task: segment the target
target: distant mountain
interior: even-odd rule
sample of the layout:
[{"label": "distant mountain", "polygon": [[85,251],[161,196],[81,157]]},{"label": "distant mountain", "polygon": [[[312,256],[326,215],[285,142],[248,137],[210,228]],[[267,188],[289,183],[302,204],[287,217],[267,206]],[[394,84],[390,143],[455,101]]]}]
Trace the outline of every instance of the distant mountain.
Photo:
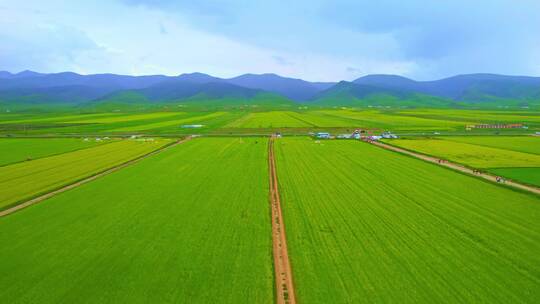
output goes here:
[{"label": "distant mountain", "polygon": [[509,76],[489,74],[470,74],[468,75],[461,75],[434,81],[416,81],[402,77],[393,75],[369,75],[352,81],[357,84],[368,85],[374,86],[381,89],[399,90],[404,92],[424,94],[459,101],[477,103],[499,100],[508,99],[524,101],[540,100],[540,77],[513,76]]},{"label": "distant mountain", "polygon": [[342,81],[338,83],[322,82],[310,82],[298,79],[284,77],[274,74],[247,74],[228,79],[220,78],[201,73],[191,73],[174,76],[153,75],[147,76],[131,76],[108,74],[82,75],[70,72],[47,74],[26,71],[15,74],[0,71],[0,102],[11,103],[51,104],[78,105],[84,103],[120,102],[129,104],[132,97],[134,103],[201,102],[208,100],[215,102],[221,99],[223,103],[244,103],[248,101],[274,98],[281,104],[293,101],[324,106],[367,105],[407,106],[416,107],[481,106],[496,106],[507,105],[520,106],[532,104],[540,105],[540,77],[508,76],[489,74],[479,74],[461,75],[434,81],[418,81],[395,75],[370,75],[359,78],[351,82]]},{"label": "distant mountain", "polygon": [[54,87],[83,86],[94,88],[105,88],[112,91],[117,90],[143,88],[167,80],[168,77],[159,75],[153,76],[129,76],[109,74],[82,75],[70,72],[57,73],[51,74],[41,74],[28,71],[16,74],[0,81],[0,91],[4,90],[17,89],[49,88]]},{"label": "distant mountain", "polygon": [[185,73],[187,74],[182,74],[177,77],[176,76],[176,80],[183,81],[191,83],[204,84],[204,83],[217,82],[224,82],[224,80],[220,78],[215,77],[202,73]]},{"label": "distant mountain", "polygon": [[318,93],[334,85],[336,83],[313,82],[309,82],[299,79],[282,77],[275,74],[262,74],[258,75],[254,74],[246,74],[226,80],[226,82],[253,89],[259,89],[276,93],[297,101],[305,101],[311,99]]},{"label": "distant mountain", "polygon": [[250,98],[262,92],[259,90],[251,89],[223,82],[191,82],[184,79],[177,78],[158,83],[146,88],[138,90],[141,94],[154,101],[179,100],[192,97],[196,95],[204,94],[206,96],[210,99],[229,98],[236,98],[243,99]]},{"label": "distant mountain", "polygon": [[384,88],[373,85],[361,84],[350,82],[342,81],[334,86],[318,94],[312,103],[317,105],[328,106],[385,106],[432,107],[450,107],[453,101],[438,97],[416,93],[412,91],[395,88]]}]

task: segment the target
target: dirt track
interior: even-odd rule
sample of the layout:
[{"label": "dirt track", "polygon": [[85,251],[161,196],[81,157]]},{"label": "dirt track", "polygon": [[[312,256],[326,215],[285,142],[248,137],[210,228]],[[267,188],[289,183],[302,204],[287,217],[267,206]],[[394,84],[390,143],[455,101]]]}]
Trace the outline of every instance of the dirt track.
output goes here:
[{"label": "dirt track", "polygon": [[[372,144],[383,148],[389,150],[409,155],[422,160],[437,164],[441,166],[446,167],[465,173],[475,176],[497,183],[497,177],[493,175],[485,173],[476,173],[471,169],[461,165],[447,161],[439,162],[441,159],[414,152],[390,145],[380,142],[371,142]],[[540,188],[535,187],[522,184],[512,181],[506,180],[503,184],[540,195]]]},{"label": "dirt track", "polygon": [[272,136],[269,142],[269,148],[268,152],[269,162],[270,184],[270,194],[272,229],[273,251],[276,291],[278,304],[283,304],[287,303],[292,304],[296,303],[295,293],[294,288],[286,241],[286,235],[281,208],[276,169],[274,151],[274,137]]},{"label": "dirt track", "polygon": [[185,142],[191,139],[191,137],[185,137],[187,138],[178,141],[172,144],[166,145],[157,149],[153,151],[121,164],[110,168],[104,171],[58,189],[39,196],[27,201],[0,212],[0,217],[3,217],[20,210],[43,201],[60,193],[64,192],[82,185],[106,175],[115,172],[140,161],[181,143]]}]

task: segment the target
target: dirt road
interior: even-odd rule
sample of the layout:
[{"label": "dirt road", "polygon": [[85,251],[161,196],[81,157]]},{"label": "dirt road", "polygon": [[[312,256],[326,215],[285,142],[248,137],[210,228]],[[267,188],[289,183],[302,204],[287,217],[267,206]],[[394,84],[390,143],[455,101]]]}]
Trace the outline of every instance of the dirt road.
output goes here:
[{"label": "dirt road", "polygon": [[292,304],[296,303],[292,274],[288,253],[286,240],[286,236],[280,200],[276,170],[274,151],[274,142],[275,138],[272,136],[269,142],[269,149],[268,153],[269,161],[270,185],[270,194],[272,229],[273,251],[276,291],[278,304]]},{"label": "dirt road", "polygon": [[161,147],[156,150],[116,166],[110,168],[104,171],[58,189],[39,196],[27,201],[0,212],[0,217],[6,216],[20,210],[43,201],[58,194],[69,190],[77,187],[104,176],[117,171],[134,164],[144,159],[154,155],[174,146],[187,141],[191,139],[191,137],[187,137],[184,139],[180,140],[168,145]]},{"label": "dirt road", "polygon": [[[475,176],[497,183],[497,177],[493,175],[482,172],[480,173],[474,171],[474,170],[458,164],[446,161],[442,161],[438,158],[437,158],[414,152],[390,145],[380,142],[373,141],[372,144],[383,148],[389,150],[401,153],[415,157],[422,160],[437,164],[441,166],[446,167],[465,173]],[[535,187],[522,184],[512,181],[507,180],[502,184],[513,187],[540,195],[540,188]]]}]

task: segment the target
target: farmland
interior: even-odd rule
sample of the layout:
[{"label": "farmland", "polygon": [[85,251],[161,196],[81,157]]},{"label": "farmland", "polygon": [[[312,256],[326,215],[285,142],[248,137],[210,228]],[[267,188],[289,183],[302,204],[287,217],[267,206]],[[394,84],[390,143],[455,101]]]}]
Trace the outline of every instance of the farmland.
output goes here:
[{"label": "farmland", "polygon": [[268,201],[267,139],[231,139],[217,138],[195,140],[173,147],[139,163],[14,214],[0,219],[0,243],[7,244],[0,252],[0,283],[3,287],[0,292],[3,301],[11,303],[35,302],[46,303],[70,302],[131,303],[161,303],[168,302],[191,303],[273,303],[273,294],[270,225]]},{"label": "farmland", "polygon": [[0,166],[18,162],[32,160],[53,155],[90,147],[100,144],[101,143],[94,140],[90,141],[84,141],[83,139],[67,138],[36,139],[20,138],[13,138],[11,139],[0,139],[0,151],[3,151],[0,155]]},{"label": "farmland", "polygon": [[[477,111],[461,112],[454,110],[401,110],[292,107],[268,110],[242,107],[211,110],[183,108],[144,112],[34,114],[30,113],[0,114],[0,188],[0,210],[19,208],[16,212],[0,214],[0,243],[7,244],[0,253],[0,297],[7,303],[103,302],[108,303],[274,303],[293,295],[300,303],[442,302],[533,303],[540,297],[540,213],[538,196],[491,183],[355,140],[313,140],[304,136],[311,132],[326,131],[334,135],[364,129],[368,135],[390,130],[402,136],[385,142],[459,163],[531,185],[540,185],[540,137],[527,136],[532,130],[465,130],[466,125],[503,117],[510,122],[528,119],[534,131],[535,115],[516,112]],[[273,136],[278,174],[269,176],[268,135],[279,131],[284,137]],[[269,177],[276,178],[279,188],[269,187]],[[188,135],[195,135],[179,145],[170,145]],[[200,129],[183,126],[200,123]]]},{"label": "farmland", "polygon": [[323,141],[319,143],[305,138],[280,139],[276,143],[277,165],[290,253],[298,301],[308,303],[340,303],[373,302],[428,303],[441,302],[452,303],[475,302],[503,303],[516,302],[533,303],[540,297],[538,272],[540,265],[540,258],[534,253],[540,250],[540,208],[537,197],[512,191],[417,160],[362,143],[347,141]]},{"label": "farmland", "polygon": [[128,140],[122,140],[89,148],[15,164],[0,167],[0,210],[36,195],[50,191],[72,182],[86,177],[150,152],[169,142],[168,140],[161,140],[150,142],[143,142]]},{"label": "farmland", "polygon": [[483,146],[503,149],[527,153],[540,154],[540,137],[526,136],[454,136],[449,136],[442,139],[460,142]]},{"label": "farmland", "polygon": [[534,167],[530,168],[498,168],[488,169],[489,172],[494,174],[508,178],[519,182],[536,186],[540,188],[540,167]]},{"label": "farmland", "polygon": [[523,167],[540,166],[540,155],[521,152],[472,144],[440,139],[401,139],[397,140],[391,140],[387,142],[397,146],[446,159],[476,168],[514,167]]},{"label": "farmland", "polygon": [[[261,133],[268,134],[277,129],[290,133],[305,135],[308,130],[320,130],[325,128],[340,132],[358,128],[380,131],[388,130],[408,134],[418,134],[440,132],[447,134],[490,134],[496,132],[507,134],[527,134],[534,130],[540,130],[540,122],[534,112],[506,112],[458,110],[438,110],[322,109],[256,110],[243,108],[239,109],[187,109],[182,107],[159,112],[129,113],[65,113],[61,115],[41,114],[0,114],[0,134],[9,135],[29,135],[33,136],[63,134],[75,135],[88,134],[127,134],[137,132],[154,135],[165,134],[216,133]],[[531,129],[486,130],[478,129],[466,131],[466,125],[492,122],[513,123],[524,123]],[[197,130],[180,128],[185,124],[202,124],[202,128]]]},{"label": "farmland", "polygon": [[533,185],[540,186],[540,181],[538,178],[540,171],[540,138],[529,136],[471,136],[467,137],[461,136],[449,136],[447,137],[433,138],[429,139],[423,138],[411,139],[389,140],[388,143],[411,150],[460,163],[470,167],[487,170],[490,173],[524,183]]},{"label": "farmland", "polygon": [[227,127],[255,128],[271,128],[294,127],[314,127],[314,125],[297,118],[298,117],[292,116],[293,112],[281,111],[271,111],[267,112],[260,112],[250,113],[235,121],[227,125]]}]

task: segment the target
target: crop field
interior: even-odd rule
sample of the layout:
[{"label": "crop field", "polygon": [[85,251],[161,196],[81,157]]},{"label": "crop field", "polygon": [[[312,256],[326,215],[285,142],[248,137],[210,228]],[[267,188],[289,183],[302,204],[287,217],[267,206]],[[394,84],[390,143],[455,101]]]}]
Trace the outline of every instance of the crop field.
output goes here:
[{"label": "crop field", "polygon": [[416,139],[409,139],[389,140],[388,143],[404,148],[460,163],[475,168],[484,169],[490,173],[514,180],[523,183],[540,186],[540,138],[531,136],[447,136],[439,138],[429,139],[422,138]]},{"label": "crop field", "polygon": [[4,303],[77,303],[81,302],[96,303],[274,303],[273,278],[268,190],[267,139],[258,138],[211,138],[193,140],[173,147],[124,169],[0,219],[0,244],[7,244],[0,251],[0,297]]},{"label": "crop field", "polygon": [[[206,132],[223,126],[238,118],[243,114],[240,112],[224,112],[164,112],[140,114],[111,114],[104,116],[96,114],[73,115],[68,118],[63,119],[59,118],[48,118],[47,121],[42,121],[37,117],[35,122],[27,117],[23,117],[28,123],[0,124],[0,132],[10,134],[39,135],[46,134],[95,135],[99,134],[128,133],[138,132],[156,134],[166,133],[181,134]],[[184,124],[204,124],[203,128],[195,130],[191,129],[187,130],[180,127]]]},{"label": "crop field", "polygon": [[227,127],[236,128],[298,128],[315,127],[315,125],[304,121],[294,116],[293,112],[285,111],[271,111],[267,112],[259,112],[249,113],[242,117],[228,124]]},{"label": "crop field", "polygon": [[194,123],[201,124],[207,121],[207,120],[222,116],[226,112],[216,112],[197,116],[192,116],[180,119],[168,120],[139,125],[135,126],[125,127],[120,128],[111,130],[113,132],[123,132],[144,131],[149,130],[160,129],[173,126],[177,128],[177,129],[181,127],[181,125]]},{"label": "crop field", "polygon": [[523,167],[533,167],[540,166],[540,155],[509,150],[473,144],[440,139],[407,139],[389,140],[388,143],[407,149],[438,157],[463,164],[475,168]]},{"label": "crop field", "polygon": [[51,114],[45,114],[9,115],[4,115],[0,116],[0,124],[22,124],[24,123],[29,124],[33,123],[54,122],[60,123],[64,122],[81,121],[93,121],[101,119],[108,118],[120,117],[125,116],[124,114],[102,113],[97,114],[71,114],[67,115]]},{"label": "crop field", "polygon": [[137,121],[141,121],[162,118],[166,118],[176,116],[184,113],[180,112],[158,112],[154,113],[139,114],[125,115],[118,115],[102,117],[94,118],[85,118],[77,120],[72,120],[68,122],[73,123],[79,123],[83,124],[94,123],[101,123],[99,124],[122,122]]},{"label": "crop field", "polygon": [[540,167],[534,167],[532,168],[498,168],[488,169],[488,171],[494,174],[502,176],[520,182],[540,187]]},{"label": "crop field", "polygon": [[459,136],[449,136],[445,137],[441,137],[441,139],[465,143],[502,149],[535,154],[540,154],[540,137],[528,136]]},{"label": "crop field", "polygon": [[375,302],[426,303],[536,303],[540,296],[540,208],[539,197],[514,191],[431,164],[356,141],[315,141],[305,138],[283,138],[276,142],[277,166],[288,244],[298,301],[302,303],[371,303]]},{"label": "crop field", "polygon": [[27,161],[72,151],[80,149],[92,147],[101,143],[93,140],[91,141],[84,141],[83,139],[69,138],[53,138],[45,139],[29,138],[7,138],[5,139],[0,139],[0,166],[23,161]]},{"label": "crop field", "polygon": [[476,123],[522,123],[538,127],[540,127],[540,116],[538,112],[524,111],[500,111],[478,110],[462,110],[440,109],[424,109],[420,110],[411,110],[399,111],[399,115],[403,115],[433,119],[438,119],[458,121],[472,121]]},{"label": "crop field", "polygon": [[129,140],[123,140],[88,148],[38,159],[0,167],[0,210],[4,209],[17,203],[43,193],[51,191],[62,186],[105,170],[109,168],[150,152],[170,142],[169,140],[158,140],[151,142],[145,142]]},{"label": "crop field", "polygon": [[[66,113],[59,115],[46,114],[40,115],[32,114],[0,114],[0,134],[19,134],[30,135],[53,134],[88,134],[141,132],[155,134],[185,134],[189,131],[197,133],[210,132],[244,132],[248,130],[266,130],[286,128],[303,135],[306,130],[320,130],[326,128],[350,129],[355,128],[387,130],[404,133],[441,132],[462,134],[465,130],[465,126],[469,124],[502,122],[503,123],[524,123],[534,130],[540,128],[540,116],[533,112],[511,112],[456,110],[438,110],[356,109],[309,109],[284,111],[284,110],[257,111],[230,109],[187,110],[183,108],[174,108],[170,112],[73,114]],[[179,127],[183,124],[205,124],[204,128],[197,130],[185,130]],[[499,131],[511,134],[523,134],[531,131],[518,129]],[[475,134],[493,133],[498,130],[480,130],[466,131]]]},{"label": "crop field", "polygon": [[433,130],[453,130],[464,129],[466,122],[454,121],[443,119],[435,119],[398,115],[395,113],[372,110],[355,111],[351,110],[326,110],[318,112],[337,117],[351,119],[357,121],[357,124],[367,128],[374,128],[398,130],[402,131],[405,130],[424,130],[428,131]]}]

